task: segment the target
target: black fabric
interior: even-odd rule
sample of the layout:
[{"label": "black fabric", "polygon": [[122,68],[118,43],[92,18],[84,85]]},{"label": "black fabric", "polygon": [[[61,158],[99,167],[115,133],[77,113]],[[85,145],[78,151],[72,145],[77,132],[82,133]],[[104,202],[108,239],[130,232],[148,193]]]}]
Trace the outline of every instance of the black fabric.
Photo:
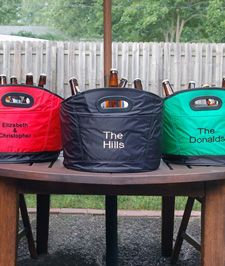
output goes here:
[{"label": "black fabric", "polygon": [[211,166],[224,166],[225,164],[225,156],[219,155],[221,156],[208,155],[194,156],[190,156],[174,155],[162,154],[162,158],[165,162],[170,163],[180,164],[206,166],[206,165]]},{"label": "black fabric", "polygon": [[60,153],[60,151],[56,151],[52,152],[51,151],[47,152],[42,152],[24,153],[0,153],[0,163],[33,163],[46,162],[56,161]]},{"label": "black fabric", "polygon": [[[60,114],[61,120],[64,162],[65,167],[87,171],[106,172],[132,172],[147,171],[157,169],[159,165],[161,156],[160,149],[162,106],[162,99],[158,96],[148,92],[131,89],[121,89],[103,88],[87,91],[71,97],[62,102]],[[100,104],[106,99],[115,99],[113,98],[126,100],[129,104],[128,108],[124,109],[107,109],[101,110]]]}]

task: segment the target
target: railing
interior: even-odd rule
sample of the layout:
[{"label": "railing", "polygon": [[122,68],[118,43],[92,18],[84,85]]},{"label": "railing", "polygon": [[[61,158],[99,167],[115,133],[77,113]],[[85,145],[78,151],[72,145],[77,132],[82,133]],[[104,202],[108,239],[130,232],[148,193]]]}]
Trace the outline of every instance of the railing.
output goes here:
[{"label": "railing", "polygon": [[[128,78],[128,86],[132,87],[134,78],[141,77],[145,90],[161,95],[161,83],[163,79],[168,78],[174,86],[175,91],[186,88],[189,80],[195,80],[198,87],[205,83],[209,83],[217,86],[221,86],[222,76],[225,75],[225,44],[184,43],[113,43],[112,50],[112,67],[117,68],[120,76]],[[70,91],[68,87],[68,81],[70,77],[74,76],[78,78],[79,83],[81,90],[85,90],[103,86],[103,42],[66,42],[36,41],[31,42],[9,41],[0,41],[0,72],[5,73],[8,77],[15,74],[20,82],[24,82],[26,72],[33,72],[36,81],[40,73],[45,72],[47,75],[47,88],[60,94],[61,96],[66,97],[70,95]]]}]

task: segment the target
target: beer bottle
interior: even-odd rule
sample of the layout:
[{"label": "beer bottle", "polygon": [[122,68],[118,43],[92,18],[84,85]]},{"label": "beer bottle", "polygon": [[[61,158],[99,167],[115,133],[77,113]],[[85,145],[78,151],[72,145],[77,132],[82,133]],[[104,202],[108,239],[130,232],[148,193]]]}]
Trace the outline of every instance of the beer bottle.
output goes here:
[{"label": "beer bottle", "polygon": [[122,78],[121,77],[120,82],[118,86],[121,88],[127,87],[126,86],[126,85],[128,81],[126,78]]},{"label": "beer bottle", "polygon": [[196,85],[195,81],[189,81],[188,85],[188,89],[194,89]]},{"label": "beer bottle", "polygon": [[10,84],[16,85],[17,83],[17,78],[15,76],[11,76],[10,79]]},{"label": "beer bottle", "polygon": [[0,77],[0,85],[4,85],[7,84],[7,78],[5,74],[1,74]]},{"label": "beer bottle", "polygon": [[110,72],[109,83],[109,87],[119,87],[118,80],[118,71],[115,69],[111,69]]},{"label": "beer bottle", "polygon": [[[112,87],[119,88],[118,79],[118,71],[115,69],[111,69],[110,72],[109,83],[109,87]],[[122,107],[122,101],[115,100],[111,100],[106,102],[106,108],[109,107]]]},{"label": "beer bottle", "polygon": [[207,101],[206,102],[208,106],[213,106],[217,104],[217,101],[215,99],[211,99],[209,98],[205,100]]},{"label": "beer bottle", "polygon": [[162,81],[164,95],[167,96],[168,96],[174,93],[173,89],[168,79],[166,79]]},{"label": "beer bottle", "polygon": [[26,85],[33,85],[33,74],[31,73],[27,73],[26,76]]},{"label": "beer bottle", "polygon": [[134,81],[134,88],[139,90],[143,90],[143,88],[142,83],[140,78],[136,78]]},{"label": "beer bottle", "polygon": [[[126,78],[121,78],[120,80],[119,87],[121,88],[125,88],[128,81]],[[120,107],[124,107],[125,103],[124,101],[117,101],[117,106]]]},{"label": "beer bottle", "polygon": [[[16,103],[22,103],[22,98],[21,100],[22,95],[21,97],[16,95],[12,95],[14,96],[7,96],[10,97],[6,100],[9,102]],[[10,84],[15,85],[17,85],[17,78],[15,76],[11,76],[10,79]]]},{"label": "beer bottle", "polygon": [[[211,99],[209,98],[205,100],[207,101],[206,102],[208,106],[213,106],[217,104],[217,101],[215,99]],[[207,83],[206,83],[202,85],[202,88],[210,88],[210,85]]]},{"label": "beer bottle", "polygon": [[[9,96],[10,98],[10,102],[17,103],[22,103],[22,100],[20,96],[12,95],[14,96]],[[10,84],[15,85],[17,85],[17,78],[15,76],[11,76],[10,79]]]},{"label": "beer bottle", "polygon": [[[6,75],[2,74],[1,76],[0,74],[0,84],[3,85],[7,84],[7,80]],[[8,95],[5,99],[6,102],[8,103],[12,102],[11,96]]]},{"label": "beer bottle", "polygon": [[[6,102],[21,103],[21,98],[18,96],[7,96],[6,101]],[[15,76],[11,76],[10,79],[10,84],[15,85],[17,84],[17,78]]]},{"label": "beer bottle", "polygon": [[44,88],[44,85],[46,85],[46,74],[42,73],[43,74],[40,74],[38,85],[40,87]]},{"label": "beer bottle", "polygon": [[222,88],[225,88],[225,76],[223,76],[222,81]]},{"label": "beer bottle", "polygon": [[80,89],[79,88],[77,79],[74,77],[72,77],[69,81],[70,86],[71,90],[71,94],[74,95],[78,94],[79,92],[80,94]]},{"label": "beer bottle", "polygon": [[[26,85],[28,85],[33,86],[34,82],[33,84],[33,73],[27,73],[26,76]],[[30,99],[28,97],[24,97],[22,101],[22,103],[30,104],[28,103],[30,103]]]}]

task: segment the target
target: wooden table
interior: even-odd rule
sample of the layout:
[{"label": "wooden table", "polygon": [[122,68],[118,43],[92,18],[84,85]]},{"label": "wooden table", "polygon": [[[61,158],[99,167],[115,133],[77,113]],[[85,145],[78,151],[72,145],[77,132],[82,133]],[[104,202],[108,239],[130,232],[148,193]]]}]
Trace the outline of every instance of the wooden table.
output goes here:
[{"label": "wooden table", "polygon": [[163,197],[162,206],[162,256],[171,256],[172,247],[174,208],[174,200],[175,196],[180,196],[203,197],[203,213],[201,247],[202,265],[207,266],[225,266],[225,167],[191,167],[175,165],[168,165],[161,163],[160,167],[157,171],[138,173],[95,173],[75,171],[63,168],[62,158],[55,162],[49,163],[37,163],[30,165],[0,164],[0,259],[0,265],[11,266],[16,264],[16,246],[18,211],[18,193],[33,193],[38,194],[37,225],[37,247],[39,254],[47,252],[49,205],[49,194],[85,194],[106,195],[106,259],[107,265],[117,265],[117,214],[116,195],[160,195]]}]

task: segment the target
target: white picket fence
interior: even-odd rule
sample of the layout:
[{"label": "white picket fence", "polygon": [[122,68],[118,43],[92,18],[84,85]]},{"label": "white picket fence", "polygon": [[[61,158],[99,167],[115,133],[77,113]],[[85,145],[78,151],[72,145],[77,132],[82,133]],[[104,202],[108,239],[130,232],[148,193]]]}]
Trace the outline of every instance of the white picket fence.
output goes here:
[{"label": "white picket fence", "polygon": [[[161,95],[161,83],[163,79],[168,78],[173,85],[175,90],[185,89],[189,80],[195,80],[198,87],[205,83],[209,83],[216,86],[221,86],[222,76],[225,75],[225,44],[184,43],[112,43],[112,67],[118,69],[120,77],[126,77],[128,80],[128,86],[132,88],[134,79],[138,77],[142,79],[145,90]],[[70,96],[70,90],[68,86],[68,81],[70,77],[74,76],[78,79],[81,90],[103,87],[103,42],[63,42],[41,41],[0,41],[0,72],[6,74],[8,78],[12,75],[17,76],[19,82],[24,82],[26,73],[32,72],[36,81],[42,72],[47,73],[47,88],[64,97]]]}]

